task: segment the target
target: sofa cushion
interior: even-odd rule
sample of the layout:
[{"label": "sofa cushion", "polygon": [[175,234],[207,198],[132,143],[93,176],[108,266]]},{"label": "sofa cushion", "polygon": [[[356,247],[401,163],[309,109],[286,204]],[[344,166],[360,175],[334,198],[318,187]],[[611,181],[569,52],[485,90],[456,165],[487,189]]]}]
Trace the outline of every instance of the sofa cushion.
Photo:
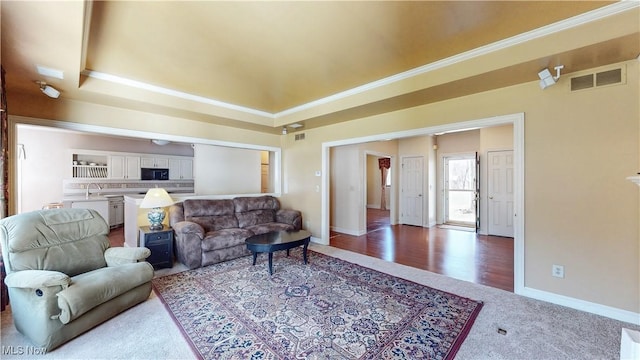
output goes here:
[{"label": "sofa cushion", "polygon": [[207,232],[204,239],[202,240],[201,247],[203,252],[222,249],[244,244],[245,239],[253,235],[251,231],[245,229],[235,228],[223,229]]},{"label": "sofa cushion", "polygon": [[235,206],[235,213],[241,213],[254,210],[277,210],[281,207],[278,199],[272,196],[266,195],[267,196],[251,197],[237,197],[232,200]]},{"label": "sofa cushion", "polygon": [[114,267],[106,267],[78,275],[72,278],[72,284],[67,288],[58,293],[58,305],[61,311],[59,319],[62,323],[66,324],[78,318],[85,313],[94,308],[142,284],[149,282],[153,277],[153,267],[147,262],[134,263],[126,264]]},{"label": "sofa cushion", "polygon": [[193,217],[213,216],[228,215],[233,215],[235,211],[233,200],[229,199],[188,199],[183,202],[184,213],[185,219]]},{"label": "sofa cushion", "polygon": [[211,200],[197,199],[184,200],[183,204],[185,220],[200,224],[205,230],[205,232],[238,227],[238,221],[234,214],[234,204],[232,200],[228,199]]},{"label": "sofa cushion", "polygon": [[236,219],[237,217],[239,227],[244,228],[255,225],[266,223],[270,223],[275,222],[275,211],[267,209],[268,210],[256,210],[239,213],[236,213]]},{"label": "sofa cushion", "polygon": [[263,223],[255,225],[249,226],[246,229],[252,232],[257,235],[276,231],[291,231],[295,230],[294,226],[287,224],[280,223],[274,222],[268,223]]}]

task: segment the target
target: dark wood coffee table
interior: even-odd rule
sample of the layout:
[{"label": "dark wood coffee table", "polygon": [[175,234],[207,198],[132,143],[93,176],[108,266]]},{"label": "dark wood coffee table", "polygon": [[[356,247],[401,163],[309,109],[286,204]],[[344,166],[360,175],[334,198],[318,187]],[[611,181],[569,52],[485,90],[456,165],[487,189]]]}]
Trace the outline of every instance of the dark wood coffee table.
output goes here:
[{"label": "dark wood coffee table", "polygon": [[287,250],[287,256],[289,256],[289,250],[298,246],[303,245],[303,253],[304,263],[307,264],[307,250],[311,235],[310,231],[302,230],[297,231],[287,231],[271,232],[263,234],[255,235],[246,239],[245,242],[247,246],[247,249],[251,251],[253,255],[253,265],[255,265],[258,252],[259,253],[268,253],[269,267],[270,276],[273,274],[273,269],[272,265],[273,259],[273,252],[280,250]]}]

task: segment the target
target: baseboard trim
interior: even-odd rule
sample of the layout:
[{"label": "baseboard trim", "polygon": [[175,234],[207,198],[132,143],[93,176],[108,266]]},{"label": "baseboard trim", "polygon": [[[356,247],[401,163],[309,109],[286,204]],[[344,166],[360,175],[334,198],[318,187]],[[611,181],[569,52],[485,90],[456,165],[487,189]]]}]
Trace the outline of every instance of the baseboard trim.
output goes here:
[{"label": "baseboard trim", "polygon": [[517,294],[524,296],[556,304],[606,317],[640,326],[640,313],[637,313],[591,302],[553,293],[548,292],[527,287],[525,287]]},{"label": "baseboard trim", "polygon": [[366,234],[366,230],[364,231],[360,231],[348,229],[337,227],[331,226],[331,230],[337,232],[353,236],[360,236]]}]

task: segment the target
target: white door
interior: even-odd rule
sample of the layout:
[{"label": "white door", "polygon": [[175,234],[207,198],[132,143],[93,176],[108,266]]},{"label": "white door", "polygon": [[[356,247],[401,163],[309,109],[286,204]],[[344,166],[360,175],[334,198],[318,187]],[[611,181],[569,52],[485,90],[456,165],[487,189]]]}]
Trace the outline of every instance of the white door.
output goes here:
[{"label": "white door", "polygon": [[487,160],[488,168],[488,234],[509,237],[514,237],[514,201],[513,150],[506,151],[492,151],[488,152]]},{"label": "white door", "polygon": [[423,210],[424,206],[423,187],[424,168],[423,167],[423,157],[406,157],[402,159],[402,167],[401,210],[401,222],[408,225],[423,226]]}]

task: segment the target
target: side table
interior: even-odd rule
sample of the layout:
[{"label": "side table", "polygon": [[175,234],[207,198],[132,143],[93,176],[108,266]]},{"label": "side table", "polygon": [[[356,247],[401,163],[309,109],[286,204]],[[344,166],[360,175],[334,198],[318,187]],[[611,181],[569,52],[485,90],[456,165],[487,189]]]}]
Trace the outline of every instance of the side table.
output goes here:
[{"label": "side table", "polygon": [[140,246],[146,247],[151,250],[151,254],[146,261],[150,263],[155,269],[162,268],[169,268],[173,267],[173,228],[166,226],[159,230],[152,230],[147,226],[142,226],[140,229]]}]

